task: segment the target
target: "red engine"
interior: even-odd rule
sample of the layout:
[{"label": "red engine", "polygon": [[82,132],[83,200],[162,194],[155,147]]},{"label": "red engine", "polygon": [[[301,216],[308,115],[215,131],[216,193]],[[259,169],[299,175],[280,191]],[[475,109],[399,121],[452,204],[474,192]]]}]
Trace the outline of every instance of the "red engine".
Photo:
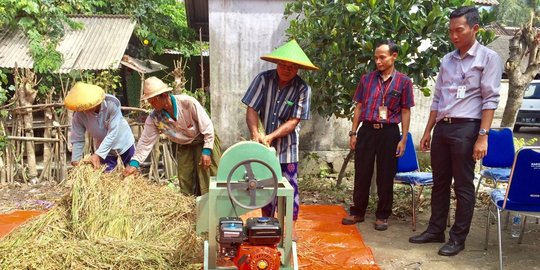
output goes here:
[{"label": "red engine", "polygon": [[239,249],[237,256],[233,258],[233,261],[239,270],[279,270],[280,264],[280,253],[275,247],[259,246],[254,246],[247,244],[242,244]]},{"label": "red engine", "polygon": [[232,260],[239,270],[278,270],[280,266],[280,253],[277,248],[281,238],[281,228],[277,219],[268,217],[250,218],[246,221],[246,226],[244,227],[242,219],[235,217],[224,217],[220,219],[218,230],[219,255]]}]

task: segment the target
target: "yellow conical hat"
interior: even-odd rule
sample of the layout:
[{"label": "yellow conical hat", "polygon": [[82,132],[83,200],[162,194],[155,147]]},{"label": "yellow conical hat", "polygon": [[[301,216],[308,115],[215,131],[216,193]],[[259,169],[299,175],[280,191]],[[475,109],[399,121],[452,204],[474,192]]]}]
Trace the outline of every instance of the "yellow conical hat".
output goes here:
[{"label": "yellow conical hat", "polygon": [[104,100],[105,96],[105,92],[101,87],[94,85],[81,82],[77,82],[70,90],[64,100],[64,105],[70,110],[78,112],[82,111],[86,111],[97,106]]},{"label": "yellow conical hat", "polygon": [[285,61],[293,63],[299,65],[299,69],[300,68],[311,70],[316,70],[320,69],[312,63],[304,52],[300,47],[296,41],[297,40],[292,40],[287,43],[276,49],[272,53],[262,56],[261,59],[271,62],[275,63],[279,63],[279,61]]}]

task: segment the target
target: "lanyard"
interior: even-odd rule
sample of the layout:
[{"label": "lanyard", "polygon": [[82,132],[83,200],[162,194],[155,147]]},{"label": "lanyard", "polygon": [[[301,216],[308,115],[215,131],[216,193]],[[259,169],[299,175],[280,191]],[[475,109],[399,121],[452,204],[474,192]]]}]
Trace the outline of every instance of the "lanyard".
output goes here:
[{"label": "lanyard", "polygon": [[386,89],[383,88],[383,82],[385,81],[382,81],[382,76],[380,77],[378,81],[379,85],[379,90],[382,89],[383,89],[382,96],[382,106],[386,105],[385,104],[385,97],[389,89],[392,84],[395,77],[395,72],[394,70],[392,74],[392,78],[391,80],[386,87]]}]

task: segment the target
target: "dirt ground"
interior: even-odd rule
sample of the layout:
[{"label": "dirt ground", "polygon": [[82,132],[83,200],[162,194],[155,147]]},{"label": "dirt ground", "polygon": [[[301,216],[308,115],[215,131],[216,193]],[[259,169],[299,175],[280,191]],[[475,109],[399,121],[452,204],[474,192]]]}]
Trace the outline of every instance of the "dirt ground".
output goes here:
[{"label": "dirt ground", "polygon": [[[409,243],[408,238],[413,234],[422,232],[426,228],[430,213],[429,207],[425,207],[423,212],[419,214],[417,225],[417,232],[412,232],[410,216],[398,217],[392,216],[389,221],[389,230],[382,232],[374,230],[373,223],[375,218],[372,213],[366,216],[366,221],[357,225],[367,246],[372,249],[377,264],[383,269],[497,269],[498,263],[496,228],[496,223],[491,226],[488,250],[484,250],[484,245],[486,221],[486,210],[485,206],[478,206],[475,212],[472,228],[466,243],[466,249],[456,256],[452,257],[446,257],[437,255],[438,250],[442,244],[434,243],[417,245]],[[62,186],[51,182],[44,182],[36,185],[32,185],[19,183],[0,186],[0,213],[5,213],[17,209],[46,209],[52,206],[68,190]],[[506,269],[540,269],[540,225],[535,223],[535,219],[530,219],[527,225],[526,233],[522,244],[517,244],[517,239],[511,239],[509,230],[503,231],[503,245],[504,263]],[[348,202],[336,197],[331,197],[313,192],[302,192],[303,203],[334,204],[347,205]],[[347,198],[350,194],[348,188],[342,198]]]},{"label": "dirt ground", "polygon": [[[467,239],[465,250],[452,257],[439,256],[437,252],[443,243],[415,244],[407,242],[410,236],[425,230],[429,217],[429,209],[418,217],[417,232],[412,232],[410,217],[404,219],[390,218],[389,223],[389,230],[382,232],[374,230],[373,225],[375,218],[373,214],[366,217],[366,222],[359,224],[358,227],[367,246],[371,247],[374,254],[375,260],[382,269],[457,269],[461,270],[474,269],[498,269],[497,228],[496,224],[491,225],[488,249],[484,249],[487,210],[483,208],[476,208],[470,233]],[[534,219],[529,218],[522,244],[518,244],[516,239],[511,238],[509,230],[502,230],[503,244],[503,262],[505,269],[540,269],[540,225],[535,223]],[[449,227],[446,236],[448,238]]]},{"label": "dirt ground", "polygon": [[[424,191],[423,203],[418,207],[422,211],[418,214],[416,232],[412,231],[409,194],[403,194],[409,188],[394,187],[394,214],[389,220],[389,227],[387,231],[377,231],[372,227],[376,217],[373,212],[374,200],[370,200],[366,221],[357,225],[366,245],[372,249],[376,262],[381,268],[394,270],[403,269],[413,270],[428,269],[454,269],[459,270],[498,269],[499,265],[498,260],[497,227],[496,223],[491,223],[489,236],[488,249],[484,250],[487,216],[488,188],[482,187],[477,201],[470,233],[466,241],[465,250],[452,257],[441,256],[437,254],[438,250],[444,243],[413,244],[407,241],[410,236],[423,232],[427,227],[430,215],[429,196],[429,191]],[[522,243],[518,244],[517,238],[510,237],[510,228],[502,231],[503,245],[503,262],[505,269],[540,269],[540,224],[536,224],[536,219],[529,217]],[[352,194],[352,179],[344,179],[344,190],[338,192],[330,188],[328,192],[316,192],[312,186],[316,183],[326,185],[325,181],[320,179],[311,180],[308,184],[300,182],[301,199],[303,204],[340,204],[348,211]],[[455,200],[451,204],[452,222],[455,209]],[[446,229],[446,239],[448,239],[448,232],[450,228]]]}]

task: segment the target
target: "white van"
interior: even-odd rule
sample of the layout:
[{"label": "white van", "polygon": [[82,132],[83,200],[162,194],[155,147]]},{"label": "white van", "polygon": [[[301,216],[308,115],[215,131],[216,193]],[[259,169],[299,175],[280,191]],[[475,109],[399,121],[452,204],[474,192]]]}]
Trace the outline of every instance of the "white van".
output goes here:
[{"label": "white van", "polygon": [[517,133],[522,126],[527,126],[540,127],[540,80],[533,80],[525,91],[521,108],[519,109],[513,131]]}]

